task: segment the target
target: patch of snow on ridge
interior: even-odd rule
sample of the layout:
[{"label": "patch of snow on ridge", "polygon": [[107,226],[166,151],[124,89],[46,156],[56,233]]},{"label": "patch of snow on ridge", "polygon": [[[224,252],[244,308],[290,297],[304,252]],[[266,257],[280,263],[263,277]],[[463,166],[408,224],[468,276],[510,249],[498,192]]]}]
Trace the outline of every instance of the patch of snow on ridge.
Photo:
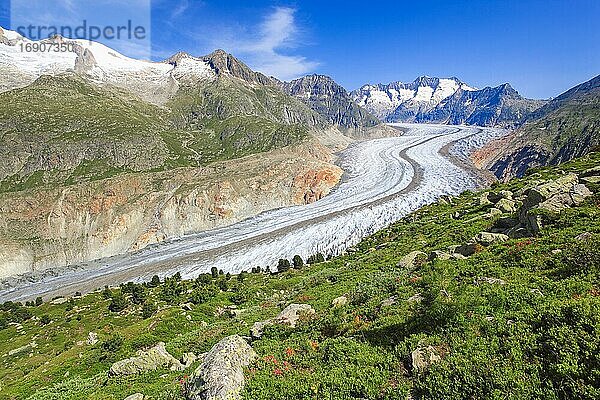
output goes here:
[{"label": "patch of snow on ridge", "polygon": [[[10,38],[20,39],[27,43],[35,43],[13,31],[4,30],[3,37],[9,39],[8,44],[0,39],[0,92],[26,86],[43,75],[54,75],[77,72],[98,82],[111,84],[127,90],[153,103],[161,104],[177,89],[178,79],[204,79],[215,75],[209,64],[198,58],[188,57],[175,66],[165,62],[155,62],[130,58],[103,44],[87,40],[57,37],[36,42],[39,43],[59,42],[75,45],[70,51],[30,52],[22,51],[20,45]],[[86,68],[80,68],[82,60]],[[80,55],[84,58],[78,61]]]},{"label": "patch of snow on ridge", "polygon": [[22,40],[25,38],[18,33],[18,32],[10,30],[4,29],[0,26],[0,35],[2,35],[8,39],[9,41],[13,41]]}]

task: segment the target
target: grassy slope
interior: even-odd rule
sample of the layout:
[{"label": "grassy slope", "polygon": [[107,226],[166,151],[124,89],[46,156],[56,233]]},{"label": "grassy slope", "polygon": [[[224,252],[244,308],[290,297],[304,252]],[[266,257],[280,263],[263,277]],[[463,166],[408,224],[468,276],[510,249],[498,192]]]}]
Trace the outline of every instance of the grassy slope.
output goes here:
[{"label": "grassy slope", "polygon": [[[221,286],[226,289],[188,311],[177,306],[188,298],[188,294],[165,302],[159,299],[168,285],[150,289],[150,302],[157,301],[162,309],[148,320],[141,317],[139,307],[131,305],[119,314],[107,310],[109,302],[97,293],[73,300],[73,304],[26,307],[37,317],[48,315],[51,321],[47,326],[33,320],[24,321],[21,334],[13,325],[0,331],[0,397],[8,399],[120,399],[140,391],[155,399],[182,399],[180,382],[193,368],[181,374],[164,370],[128,378],[106,378],[110,363],[134,354],[135,350],[165,340],[168,350],[177,357],[186,351],[203,352],[227,334],[246,333],[253,322],[270,318],[291,302],[310,303],[317,311],[317,318],[302,322],[297,328],[271,327],[253,346],[261,358],[248,372],[244,399],[405,399],[410,390],[426,398],[449,399],[463,398],[496,399],[541,398],[545,399],[596,398],[600,397],[600,298],[599,277],[600,199],[597,194],[582,206],[564,211],[537,237],[513,240],[486,248],[465,260],[436,261],[425,263],[412,272],[395,266],[410,250],[430,251],[465,242],[477,232],[491,227],[494,221],[483,217],[487,208],[474,205],[478,196],[467,192],[454,200],[455,205],[437,204],[424,208],[357,245],[353,252],[326,262],[273,276],[250,274],[244,279],[221,277],[209,284],[196,285],[201,288]],[[409,355],[419,344],[437,346],[446,356],[425,373],[410,373]],[[600,164],[600,154],[596,153],[559,168],[577,172]],[[244,311],[237,317],[217,316],[215,309],[235,303]],[[91,331],[97,332],[101,342],[96,346],[77,345]],[[533,178],[526,178],[493,188],[517,190]],[[39,346],[8,357],[7,352],[34,340]],[[330,306],[332,299],[347,294],[351,303],[338,309]],[[506,280],[506,285],[475,283],[481,276]],[[101,344],[118,335],[124,343],[115,350]],[[534,177],[554,177],[560,172],[556,168],[539,170]],[[595,235],[586,243],[574,237],[587,231]],[[184,291],[195,288],[193,282],[176,283]],[[397,304],[382,306],[381,301],[395,295]],[[425,299],[420,303],[406,301],[418,292]],[[458,210],[463,215],[458,220],[451,217]]]},{"label": "grassy slope", "polygon": [[212,162],[240,157],[300,142],[307,136],[307,120],[287,122],[282,119],[283,111],[277,114],[272,110],[300,108],[299,114],[309,111],[290,97],[280,93],[267,93],[268,89],[249,89],[235,79],[226,84],[211,86],[202,94],[181,90],[165,109],[144,102],[118,89],[96,86],[79,77],[66,75],[57,77],[42,77],[28,87],[0,94],[3,112],[0,118],[0,158],[7,161],[0,168],[0,192],[17,191],[46,184],[61,185],[100,179],[131,171],[155,171],[187,166],[205,165]]},{"label": "grassy slope", "polygon": [[[509,142],[502,145],[502,150],[491,168],[498,176],[514,174],[519,175],[529,167],[536,167],[540,165],[556,165],[584,155],[600,145],[600,75],[587,82],[577,86],[562,94],[531,114],[524,125],[517,129]],[[507,165],[512,165],[509,174],[504,173]]]}]

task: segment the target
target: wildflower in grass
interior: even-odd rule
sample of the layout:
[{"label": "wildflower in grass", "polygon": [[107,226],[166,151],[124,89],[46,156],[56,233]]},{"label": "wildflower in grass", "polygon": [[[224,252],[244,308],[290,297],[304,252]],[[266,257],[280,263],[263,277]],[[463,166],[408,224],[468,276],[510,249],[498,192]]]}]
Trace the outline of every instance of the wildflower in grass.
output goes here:
[{"label": "wildflower in grass", "polygon": [[277,359],[273,356],[271,355],[269,355],[264,357],[264,361],[268,363],[272,363],[276,365],[278,364],[278,363]]},{"label": "wildflower in grass", "polygon": [[293,348],[288,348],[290,347],[286,348],[285,353],[288,357],[290,357],[294,356],[296,352],[295,351]]}]

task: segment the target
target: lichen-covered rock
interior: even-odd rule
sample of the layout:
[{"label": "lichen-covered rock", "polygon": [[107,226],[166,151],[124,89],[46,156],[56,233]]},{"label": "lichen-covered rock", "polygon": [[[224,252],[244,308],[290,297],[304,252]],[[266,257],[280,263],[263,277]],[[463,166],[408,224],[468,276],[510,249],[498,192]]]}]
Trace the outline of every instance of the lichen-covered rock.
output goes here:
[{"label": "lichen-covered rock", "polygon": [[576,184],[570,192],[570,196],[572,200],[575,205],[579,205],[588,197],[592,196],[594,194],[583,184]]},{"label": "lichen-covered rock", "polygon": [[479,206],[489,206],[493,204],[490,200],[489,197],[490,193],[488,192],[483,192],[479,197],[477,202]]},{"label": "lichen-covered rock", "polygon": [[183,364],[184,368],[188,368],[191,364],[198,360],[198,357],[192,352],[187,352],[189,353],[184,353],[181,358],[181,364]]},{"label": "lichen-covered rock", "polygon": [[266,326],[271,325],[274,323],[270,320],[266,320],[268,321],[263,321],[255,322],[253,325],[250,330],[250,335],[252,339],[258,339],[262,337],[263,331]]},{"label": "lichen-covered rock", "polygon": [[311,315],[315,314],[315,310],[310,305],[306,304],[290,304],[275,318],[275,322],[293,327],[295,327],[302,315]]},{"label": "lichen-covered rock", "polygon": [[[310,305],[304,304],[290,304],[274,318],[268,320],[256,322],[253,325],[250,330],[250,335],[252,339],[258,339],[262,337],[263,331],[266,326],[276,324],[280,324],[287,325],[291,327],[295,327],[300,318],[304,315],[311,315],[315,314],[315,310]],[[337,300],[338,307],[347,303],[347,297],[342,296],[333,300],[334,307]],[[346,303],[342,304],[344,300],[341,298],[345,298]]]},{"label": "lichen-covered rock", "polygon": [[88,337],[86,343],[91,346],[96,344],[98,341],[98,337],[96,333],[94,332],[89,332]]},{"label": "lichen-covered rock", "polygon": [[552,181],[542,183],[525,191],[526,197],[519,211],[519,221],[529,232],[536,234],[543,228],[543,219],[539,212],[540,211],[544,212],[557,213],[567,208],[579,205],[588,197],[593,194],[585,185],[578,183],[578,179],[577,175],[571,173]]},{"label": "lichen-covered rock", "polygon": [[497,215],[500,215],[504,212],[499,209],[495,207],[491,207],[487,215],[489,217],[493,217]]},{"label": "lichen-covered rock", "polygon": [[160,342],[154,347],[146,351],[139,351],[137,356],[122,360],[117,362],[112,365],[109,371],[109,376],[124,376],[142,373],[143,372],[152,371],[162,367],[167,367],[174,371],[180,371],[184,370],[184,366],[170,354],[166,351],[164,342]]},{"label": "lichen-covered rock", "polygon": [[484,232],[480,232],[474,237],[474,241],[483,245],[488,246],[492,244],[505,241],[509,239],[507,235],[499,233]]},{"label": "lichen-covered rock", "polygon": [[348,302],[348,298],[345,296],[341,296],[336,298],[332,301],[332,305],[334,308],[341,307],[345,306]]},{"label": "lichen-covered rock", "polygon": [[426,347],[419,347],[411,353],[411,363],[413,371],[417,372],[421,372],[425,370],[432,364],[441,361],[442,357],[438,350],[433,346],[428,346]]},{"label": "lichen-covered rock", "polygon": [[206,355],[201,365],[192,374],[186,388],[187,399],[192,400],[238,400],[244,385],[244,369],[258,356],[245,340],[236,334],[223,339],[212,348]]},{"label": "lichen-covered rock", "polygon": [[143,394],[139,393],[135,393],[125,398],[124,400],[144,400],[145,398],[145,396]]},{"label": "lichen-covered rock", "polygon": [[503,213],[512,213],[516,211],[515,202],[511,200],[505,198],[501,198],[496,204],[496,208],[500,210]]},{"label": "lichen-covered rock", "polygon": [[427,254],[421,251],[412,251],[404,256],[398,263],[397,266],[399,267],[408,268],[410,269],[415,268],[419,259],[426,260],[427,258]]}]

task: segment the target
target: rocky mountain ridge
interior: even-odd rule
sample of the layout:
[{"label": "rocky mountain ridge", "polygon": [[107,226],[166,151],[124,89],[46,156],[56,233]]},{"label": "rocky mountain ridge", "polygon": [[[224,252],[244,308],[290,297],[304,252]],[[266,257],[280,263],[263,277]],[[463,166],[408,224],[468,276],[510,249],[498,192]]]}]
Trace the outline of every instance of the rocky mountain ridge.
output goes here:
[{"label": "rocky mountain ridge", "polygon": [[367,111],[356,104],[345,89],[328,76],[314,74],[293,80],[290,82],[282,82],[281,86],[285,92],[300,99],[312,109],[324,117],[327,122],[344,130],[348,130],[359,131],[374,127],[380,124],[379,120]]},{"label": "rocky mountain ridge", "polygon": [[[283,92],[276,81],[252,70],[231,55],[219,50],[203,58],[180,53],[160,63],[130,59],[101,44],[54,37],[46,41],[73,43],[73,52],[25,54],[17,48],[18,43],[28,41],[15,32],[0,30],[0,100],[4,111],[0,117],[0,155],[6,162],[0,166],[0,275],[5,276],[77,263],[137,250],[168,239],[233,223],[270,209],[316,201],[327,193],[338,181],[343,171],[333,163],[333,151],[352,141],[302,101]],[[327,148],[316,140],[317,136],[326,138]]]},{"label": "rocky mountain ridge", "polygon": [[492,170],[498,178],[505,180],[515,176],[522,176],[529,168],[547,165],[556,165],[586,154],[600,145],[600,76],[596,76],[590,80],[574,87],[553,99],[545,105],[527,116],[524,124],[508,136],[498,141],[492,142],[484,148],[475,154],[481,165]]},{"label": "rocky mountain ridge", "polygon": [[525,99],[508,84],[480,89],[476,89],[455,78],[442,79],[423,76],[410,83],[393,82],[387,85],[365,85],[350,94],[358,104],[386,122],[405,122],[459,124],[486,126],[515,127],[522,123],[529,114],[545,103],[544,101]]}]

